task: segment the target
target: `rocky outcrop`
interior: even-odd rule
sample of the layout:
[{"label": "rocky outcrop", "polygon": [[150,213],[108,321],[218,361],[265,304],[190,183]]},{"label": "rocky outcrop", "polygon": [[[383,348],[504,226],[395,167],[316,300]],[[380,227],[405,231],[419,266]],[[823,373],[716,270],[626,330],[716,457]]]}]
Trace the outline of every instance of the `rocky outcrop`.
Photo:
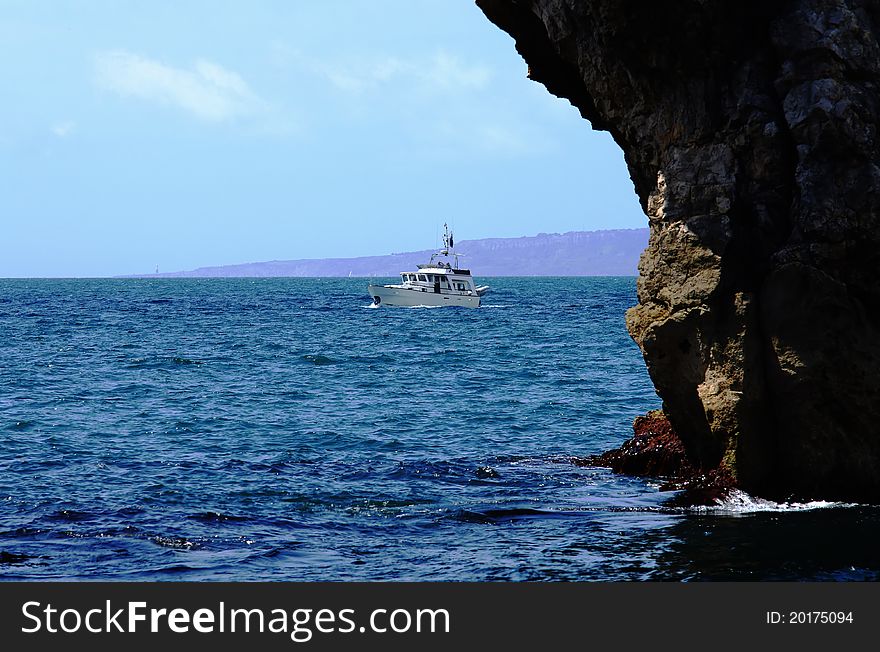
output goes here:
[{"label": "rocky outcrop", "polygon": [[665,501],[666,506],[690,507],[700,505],[718,505],[724,501],[735,484],[732,474],[724,464],[709,470],[698,469],[691,464],[683,444],[663,412],[657,409],[634,419],[633,426],[634,436],[618,448],[601,454],[583,458],[572,458],[571,462],[577,466],[596,467],[606,467],[617,473],[661,479],[660,491],[677,491],[675,495]]},{"label": "rocky outcrop", "polygon": [[633,424],[634,435],[619,448],[587,458],[576,458],[571,461],[577,465],[607,467],[616,473],[672,479],[688,477],[694,474],[694,469],[690,463],[682,442],[673,430],[669,421],[661,411],[652,411],[645,415],[636,417]]},{"label": "rocky outcrop", "polygon": [[476,0],[487,17],[513,36],[532,78],[571,102],[596,129],[609,131],[624,152],[632,180],[648,219],[651,239],[641,259],[637,305],[626,314],[627,327],[643,353],[665,411],[696,468],[728,468],[738,486],[760,495],[880,500],[880,209],[880,45],[880,3],[864,0],[796,0],[758,3],[717,0],[582,0]]}]

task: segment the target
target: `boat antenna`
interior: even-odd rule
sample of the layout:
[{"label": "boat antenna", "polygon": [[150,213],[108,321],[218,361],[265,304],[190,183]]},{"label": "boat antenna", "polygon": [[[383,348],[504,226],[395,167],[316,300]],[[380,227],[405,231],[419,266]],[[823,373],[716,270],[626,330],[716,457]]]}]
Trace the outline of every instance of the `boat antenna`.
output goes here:
[{"label": "boat antenna", "polygon": [[444,255],[448,255],[449,250],[454,249],[454,243],[453,234],[449,231],[448,224],[444,222],[444,230],[443,243]]}]

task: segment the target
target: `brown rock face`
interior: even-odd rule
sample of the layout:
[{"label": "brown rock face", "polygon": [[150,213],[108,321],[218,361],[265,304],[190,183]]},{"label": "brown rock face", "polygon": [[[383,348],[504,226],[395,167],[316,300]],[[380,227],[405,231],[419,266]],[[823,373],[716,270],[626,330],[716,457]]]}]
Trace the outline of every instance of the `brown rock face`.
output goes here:
[{"label": "brown rock face", "polygon": [[613,472],[640,476],[659,477],[674,479],[689,477],[696,473],[691,466],[681,441],[673,430],[668,420],[661,411],[652,411],[645,415],[636,417],[633,424],[634,435],[619,448],[586,459],[573,458],[572,463],[582,466],[598,466],[610,468]]},{"label": "brown rock face", "polygon": [[716,0],[476,0],[486,16],[516,39],[516,48],[529,64],[530,77],[573,103],[596,129],[609,131],[621,147],[650,226],[650,242],[641,259],[637,306],[626,313],[627,328],[641,348],[665,411],[695,465],[708,470],[724,464],[740,487],[762,495],[880,500],[880,170],[880,3],[872,0],[802,0],[751,2]]},{"label": "brown rock face", "polygon": [[666,415],[659,409],[633,419],[633,437],[622,444],[619,448],[585,458],[572,458],[571,462],[577,466],[596,467],[607,467],[616,473],[651,477],[664,480],[660,491],[676,490],[680,493],[664,502],[666,506],[686,507],[721,504],[729,495],[729,490],[737,485],[726,464],[722,464],[715,468],[707,470],[693,468],[682,442],[673,429]]}]

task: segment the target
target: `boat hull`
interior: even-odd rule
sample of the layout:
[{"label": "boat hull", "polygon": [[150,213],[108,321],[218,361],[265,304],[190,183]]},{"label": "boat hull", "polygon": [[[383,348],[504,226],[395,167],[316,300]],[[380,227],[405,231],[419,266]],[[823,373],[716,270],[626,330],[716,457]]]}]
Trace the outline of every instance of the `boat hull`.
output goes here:
[{"label": "boat hull", "polygon": [[436,307],[445,306],[454,306],[476,308],[480,306],[480,300],[479,296],[426,291],[420,288],[408,288],[378,285],[369,285],[368,290],[375,304],[382,305],[411,307],[422,306]]}]

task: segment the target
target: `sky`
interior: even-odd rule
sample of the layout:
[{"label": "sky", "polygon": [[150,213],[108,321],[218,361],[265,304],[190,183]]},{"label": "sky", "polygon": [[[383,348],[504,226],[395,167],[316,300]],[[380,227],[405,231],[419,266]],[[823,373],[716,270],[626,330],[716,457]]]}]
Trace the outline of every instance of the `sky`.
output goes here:
[{"label": "sky", "polygon": [[89,277],[185,270],[202,266],[276,260],[377,255],[436,247],[445,221],[459,240],[613,228],[638,228],[646,225],[620,151],[606,132],[594,132],[576,109],[526,77],[527,68],[509,36],[489,22],[471,0],[346,0],[230,1],[0,0],[0,85],[0,277]]}]

